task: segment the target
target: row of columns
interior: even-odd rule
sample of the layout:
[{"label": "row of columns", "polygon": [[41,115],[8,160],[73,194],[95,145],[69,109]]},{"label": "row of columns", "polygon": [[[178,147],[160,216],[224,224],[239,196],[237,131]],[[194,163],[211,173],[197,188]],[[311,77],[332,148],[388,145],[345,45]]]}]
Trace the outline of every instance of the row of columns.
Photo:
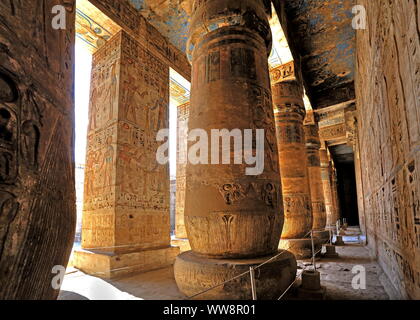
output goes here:
[{"label": "row of columns", "polygon": [[[82,250],[75,255],[75,266],[89,273],[104,277],[109,277],[166,266],[177,256],[174,268],[177,285],[185,295],[193,295],[229,279],[271,258],[257,276],[258,297],[271,299],[278,297],[295,278],[297,267],[295,257],[304,258],[311,255],[309,233],[313,228],[322,233],[328,220],[328,212],[325,208],[325,190],[329,190],[331,202],[334,207],[334,188],[321,178],[320,145],[315,123],[304,126],[305,113],[302,82],[291,71],[286,78],[270,84],[267,58],[271,48],[271,34],[267,16],[270,6],[258,0],[218,1],[193,1],[189,47],[193,70],[192,79],[191,108],[182,114],[189,130],[240,129],[264,130],[264,170],[259,176],[245,175],[246,164],[187,164],[178,168],[180,176],[177,205],[176,233],[181,239],[187,236],[192,250],[180,254],[169,242],[169,190],[168,167],[156,165],[156,154],[160,143],[156,142],[157,131],[168,126],[167,116],[169,73],[160,60],[151,54],[141,42],[122,31],[95,54],[92,80],[82,239]],[[238,281],[205,293],[201,298],[236,299],[250,298],[249,281]]]},{"label": "row of columns", "polygon": [[[218,285],[270,259],[256,274],[256,286],[258,299],[275,299],[288,287],[295,277],[297,269],[296,260],[290,252],[284,251],[282,255],[277,257],[279,241],[284,222],[282,194],[278,164],[278,155],[267,58],[271,50],[271,31],[267,16],[271,4],[256,0],[233,1],[229,0],[205,1],[193,1],[188,49],[192,64],[191,108],[188,123],[190,132],[195,129],[205,130],[209,136],[213,129],[238,129],[244,134],[245,130],[252,129],[254,136],[259,129],[264,130],[264,171],[258,175],[246,175],[247,164],[243,161],[227,164],[187,163],[184,220],[192,251],[181,253],[175,261],[174,270],[175,278],[180,291],[189,296],[205,291],[199,298],[206,299],[251,299],[251,282],[240,278],[223,287]],[[256,155],[256,144],[252,143],[252,150],[243,150]],[[217,152],[228,152],[219,145]]]},{"label": "row of columns", "polygon": [[[320,140],[318,125],[315,114],[312,110],[306,112],[303,99],[303,88],[295,76],[294,62],[291,62],[270,70],[274,112],[278,144],[285,220],[280,246],[286,249],[291,247],[294,254],[300,258],[306,257],[310,254],[311,244],[308,233],[313,229],[315,237],[324,242],[329,236],[329,229],[335,228],[336,222],[339,217],[335,169],[327,149],[325,142]],[[188,119],[190,103],[178,107],[178,128],[180,140],[178,142],[176,228],[175,232],[176,238],[172,243],[180,247],[182,251],[190,250],[184,223],[185,190],[186,184],[185,173],[186,169],[185,150],[188,128]],[[297,240],[306,235],[306,239]]]}]

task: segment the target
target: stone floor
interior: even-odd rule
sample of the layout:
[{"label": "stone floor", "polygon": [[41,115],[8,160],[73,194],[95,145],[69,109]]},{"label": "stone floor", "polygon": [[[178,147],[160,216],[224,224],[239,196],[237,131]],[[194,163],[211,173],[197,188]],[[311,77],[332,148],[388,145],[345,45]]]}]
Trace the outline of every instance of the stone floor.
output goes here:
[{"label": "stone floor", "polygon": [[[327,292],[326,299],[333,300],[352,300],[356,299],[369,300],[390,299],[379,278],[384,274],[378,264],[370,258],[368,250],[363,245],[358,243],[360,238],[350,230],[344,238],[346,245],[336,248],[340,258],[332,259],[321,258],[316,262],[318,270],[321,274],[321,285],[326,287]],[[59,299],[64,300],[78,300],[82,299],[97,300],[124,300],[128,299],[153,300],[178,300],[183,299],[183,295],[178,291],[173,274],[173,268],[171,267],[136,275],[117,280],[107,281],[87,275],[75,269],[69,269],[63,283]],[[356,264],[365,267],[366,273],[366,289],[355,290],[352,286],[352,280],[355,275],[351,271]],[[300,268],[312,268],[309,262],[299,261]]]}]

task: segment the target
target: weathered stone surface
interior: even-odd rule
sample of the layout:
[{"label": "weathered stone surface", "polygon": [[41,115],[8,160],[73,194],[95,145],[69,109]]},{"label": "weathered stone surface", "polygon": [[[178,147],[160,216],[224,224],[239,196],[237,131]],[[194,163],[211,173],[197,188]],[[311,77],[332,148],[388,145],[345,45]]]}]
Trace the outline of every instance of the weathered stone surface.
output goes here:
[{"label": "weathered stone surface", "polygon": [[66,30],[53,30],[51,22],[54,16],[51,12],[54,5],[63,3],[60,1],[48,0],[41,3],[25,0],[20,1],[1,1],[0,6],[0,223],[0,299],[55,299],[60,291],[52,289],[53,267],[57,265],[66,266],[73,243],[76,218],[75,209],[73,139],[74,103],[73,99],[74,41],[75,1],[70,0],[65,2]]},{"label": "weathered stone surface", "polygon": [[319,137],[319,130],[314,118],[313,112],[309,112],[306,117],[304,125],[305,138],[306,144],[307,160],[308,176],[310,188],[311,201],[312,205],[313,224],[312,228],[315,230],[323,230],[326,226],[326,212],[324,198],[323,186],[321,177],[320,150],[321,145]]},{"label": "weathered stone surface", "polygon": [[368,243],[379,260],[381,265],[393,284],[403,296],[420,300],[420,178],[418,173],[420,166],[420,80],[419,12],[418,1],[407,0],[395,1],[378,1],[358,0],[357,2],[366,8],[368,25],[366,30],[357,31],[358,64],[356,92],[357,96],[357,107],[359,111],[358,124],[358,132],[360,147],[360,172],[364,193],[364,215],[368,237]]},{"label": "weathered stone surface", "polygon": [[[312,228],[313,219],[312,214],[308,175],[307,165],[307,161],[303,123],[305,115],[305,109],[303,99],[303,88],[294,74],[293,79],[288,79],[279,78],[279,80],[272,79],[272,86],[274,109],[275,116],[280,165],[280,171],[283,194],[285,222],[282,235],[282,239],[296,239],[301,237],[305,237]],[[283,65],[278,68],[285,68]],[[276,72],[272,70],[271,73]]]},{"label": "weathered stone surface", "polygon": [[[238,275],[248,271],[250,267],[254,267],[264,262],[273,256],[269,256],[251,259],[211,259],[198,256],[191,251],[178,255],[174,268],[175,276],[179,289],[187,296],[192,296],[229,280]],[[297,268],[297,264],[293,254],[287,251],[279,251],[283,253],[278,257],[255,271],[256,279],[257,297],[260,301],[268,299],[273,300],[277,299],[294,280],[296,276]],[[250,275],[248,274],[243,276],[196,297],[194,299],[210,300],[214,299],[221,300],[252,300]]]},{"label": "weathered stone surface", "polygon": [[182,238],[172,238],[171,241],[171,245],[174,246],[179,247],[180,252],[185,252],[191,250],[191,246],[188,239]]},{"label": "weathered stone surface", "polygon": [[316,238],[320,239],[323,244],[327,243],[330,239],[332,236],[332,231],[330,230],[314,230],[313,232],[313,236]]}]

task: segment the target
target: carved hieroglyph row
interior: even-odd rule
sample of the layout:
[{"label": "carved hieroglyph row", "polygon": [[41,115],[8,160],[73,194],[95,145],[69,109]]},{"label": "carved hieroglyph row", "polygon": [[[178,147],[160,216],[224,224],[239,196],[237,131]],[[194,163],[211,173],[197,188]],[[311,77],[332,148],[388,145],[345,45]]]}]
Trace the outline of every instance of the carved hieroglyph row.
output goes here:
[{"label": "carved hieroglyph row", "polygon": [[384,2],[357,0],[358,4],[365,6],[369,23],[369,32],[360,31],[357,37],[358,58],[357,83],[356,87],[358,115],[358,141],[360,145],[360,159],[361,177],[364,193],[364,219],[366,220],[367,232],[372,235],[368,244],[377,249],[377,256],[382,267],[395,286],[404,295],[414,299],[420,299],[420,252],[419,248],[420,222],[420,178],[419,174],[420,160],[420,79],[419,75],[420,62],[419,58],[420,46],[419,38],[418,1],[403,0],[396,2]]}]

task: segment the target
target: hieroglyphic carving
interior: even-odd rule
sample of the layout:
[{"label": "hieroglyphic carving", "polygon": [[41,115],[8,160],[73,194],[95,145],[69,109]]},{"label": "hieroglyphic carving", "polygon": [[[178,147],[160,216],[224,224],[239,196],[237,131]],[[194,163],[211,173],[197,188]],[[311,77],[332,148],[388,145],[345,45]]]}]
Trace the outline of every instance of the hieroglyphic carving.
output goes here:
[{"label": "hieroglyphic carving", "polygon": [[[66,265],[74,239],[75,222],[76,218],[75,211],[73,141],[73,125],[74,51],[74,19],[75,1],[44,0],[37,3],[26,0],[2,1],[0,7],[0,191],[0,299],[55,299],[59,292],[51,287],[51,271],[54,265]],[[65,30],[54,30],[51,25],[52,7],[58,4],[65,6],[66,26]]]},{"label": "hieroglyphic carving", "polygon": [[320,138],[327,141],[330,140],[335,140],[343,138],[346,138],[346,128],[345,124],[341,124],[337,125],[327,127],[321,128],[320,129]]},{"label": "hieroglyphic carving", "polygon": [[18,120],[15,111],[4,105],[0,105],[0,183],[5,183],[10,184],[15,182],[17,174],[18,160]]},{"label": "hieroglyphic carving", "polygon": [[[271,171],[278,172],[279,169],[277,153],[277,144],[275,124],[272,108],[272,98],[269,91],[259,86],[253,86],[251,91],[250,89],[249,99],[253,99],[255,105],[252,110],[252,129],[264,129],[265,140],[264,145],[264,149],[265,155],[264,159],[266,168],[270,168]],[[257,144],[253,143],[254,147]]]},{"label": "hieroglyphic carving", "polygon": [[257,183],[251,183],[247,186],[235,183],[228,183],[223,185],[219,186],[219,192],[223,197],[226,204],[230,205],[236,202],[238,202],[247,198],[251,199],[255,199],[263,201],[267,206],[272,207],[277,207],[277,190],[276,186],[271,183],[260,185]]},{"label": "hieroglyphic carving", "polygon": [[[156,140],[157,131],[168,126],[169,80],[169,68],[127,33],[122,30],[96,52],[94,56],[90,106],[91,114],[97,112],[96,118],[91,116],[86,167],[83,231],[82,244],[84,248],[123,252],[144,248],[163,246],[169,244],[169,191],[168,170],[166,166],[160,166],[156,161],[156,152],[161,143]],[[113,220],[118,221],[115,227]]]},{"label": "hieroglyphic carving", "polygon": [[278,82],[285,81],[292,81],[296,80],[295,69],[295,65],[294,61],[291,61],[291,62],[284,64],[270,70],[270,76],[271,84],[273,85]]},{"label": "hieroglyphic carving", "polygon": [[404,298],[420,299],[419,240],[419,197],[420,187],[418,171],[420,154],[419,141],[420,134],[419,93],[419,54],[420,46],[418,34],[418,22],[417,15],[419,10],[417,1],[402,0],[398,2],[377,2],[358,0],[358,4],[365,6],[372,29],[369,33],[360,32],[357,38],[358,58],[357,81],[356,86],[358,115],[357,122],[358,128],[356,137],[360,146],[360,164],[364,195],[363,200],[369,244],[374,250],[384,271]]}]

